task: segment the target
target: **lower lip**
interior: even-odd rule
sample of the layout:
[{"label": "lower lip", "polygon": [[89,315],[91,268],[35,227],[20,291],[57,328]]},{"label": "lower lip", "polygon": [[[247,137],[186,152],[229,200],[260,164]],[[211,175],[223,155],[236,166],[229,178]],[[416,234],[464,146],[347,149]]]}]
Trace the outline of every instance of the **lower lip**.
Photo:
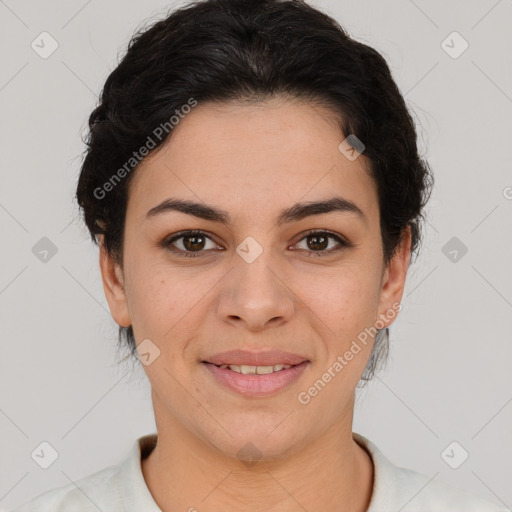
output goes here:
[{"label": "lower lip", "polygon": [[207,368],[217,381],[229,388],[246,396],[266,396],[276,392],[286,387],[299,378],[309,363],[309,361],[305,361],[290,368],[267,374],[260,375],[256,374],[242,374],[226,368],[222,368],[210,363],[201,363]]}]

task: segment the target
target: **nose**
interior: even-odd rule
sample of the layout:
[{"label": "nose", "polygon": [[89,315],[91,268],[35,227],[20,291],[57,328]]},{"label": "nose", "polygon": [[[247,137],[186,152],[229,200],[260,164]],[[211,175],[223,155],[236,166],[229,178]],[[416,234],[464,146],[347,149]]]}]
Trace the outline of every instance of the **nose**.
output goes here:
[{"label": "nose", "polygon": [[218,313],[223,321],[243,325],[248,331],[260,331],[271,325],[277,326],[290,320],[296,308],[296,299],[292,290],[287,286],[285,271],[271,258],[270,251],[264,251],[257,259],[249,263],[236,253],[233,258],[232,269],[223,281],[220,292],[218,308]]}]

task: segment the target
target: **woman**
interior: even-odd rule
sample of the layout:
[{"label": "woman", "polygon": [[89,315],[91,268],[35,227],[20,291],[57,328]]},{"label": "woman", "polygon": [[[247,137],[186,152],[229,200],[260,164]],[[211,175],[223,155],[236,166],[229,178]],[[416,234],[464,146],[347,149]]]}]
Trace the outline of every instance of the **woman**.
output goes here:
[{"label": "woman", "polygon": [[92,239],[99,244],[103,285],[111,313],[120,328],[120,339],[142,363],[151,385],[157,433],[139,438],[123,464],[109,467],[65,487],[45,493],[17,511],[68,510],[139,511],[340,511],[496,511],[505,509],[456,488],[392,464],[371,441],[352,431],[355,392],[359,383],[369,381],[387,353],[387,328],[398,315],[408,267],[421,239],[421,219],[432,185],[428,164],[418,156],[414,124],[385,61],[374,49],[352,40],[334,20],[299,0],[206,0],[183,7],[134,37],[124,58],[105,83],[99,105],[90,116],[88,147],[76,194]]}]

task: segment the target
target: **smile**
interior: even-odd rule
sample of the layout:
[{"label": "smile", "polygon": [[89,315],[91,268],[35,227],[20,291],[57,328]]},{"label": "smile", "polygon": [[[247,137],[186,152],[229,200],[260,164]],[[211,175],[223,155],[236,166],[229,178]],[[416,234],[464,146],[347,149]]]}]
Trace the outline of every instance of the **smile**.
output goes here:
[{"label": "smile", "polygon": [[262,375],[280,371],[284,369],[288,369],[295,365],[282,364],[278,364],[271,366],[263,366],[241,365],[229,365],[226,364],[218,366],[221,368],[228,368],[233,371],[247,375],[250,374],[255,374]]},{"label": "smile", "polygon": [[213,377],[213,383],[247,397],[262,397],[271,395],[288,387],[298,380],[309,365],[311,361],[304,361],[296,365],[284,364],[267,365],[263,366],[224,364],[218,365],[204,361],[201,363],[208,371],[210,378]]}]

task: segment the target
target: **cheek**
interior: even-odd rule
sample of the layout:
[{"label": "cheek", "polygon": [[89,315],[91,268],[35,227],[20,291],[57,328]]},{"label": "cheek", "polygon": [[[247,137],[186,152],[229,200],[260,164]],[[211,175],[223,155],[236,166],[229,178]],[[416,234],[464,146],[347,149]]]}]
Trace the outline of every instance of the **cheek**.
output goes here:
[{"label": "cheek", "polygon": [[323,275],[301,275],[298,287],[301,291],[301,298],[316,316],[324,325],[330,335],[342,340],[353,335],[373,321],[378,304],[378,294],[376,294],[376,283],[377,277],[370,274],[362,266],[355,264],[334,270]]},{"label": "cheek", "polygon": [[132,276],[127,294],[134,333],[137,339],[150,338],[163,347],[166,340],[171,339],[175,343],[187,336],[193,325],[198,326],[197,316],[201,314],[202,305],[216,281],[211,275],[202,277],[172,266],[167,263],[139,260],[132,267]]}]

